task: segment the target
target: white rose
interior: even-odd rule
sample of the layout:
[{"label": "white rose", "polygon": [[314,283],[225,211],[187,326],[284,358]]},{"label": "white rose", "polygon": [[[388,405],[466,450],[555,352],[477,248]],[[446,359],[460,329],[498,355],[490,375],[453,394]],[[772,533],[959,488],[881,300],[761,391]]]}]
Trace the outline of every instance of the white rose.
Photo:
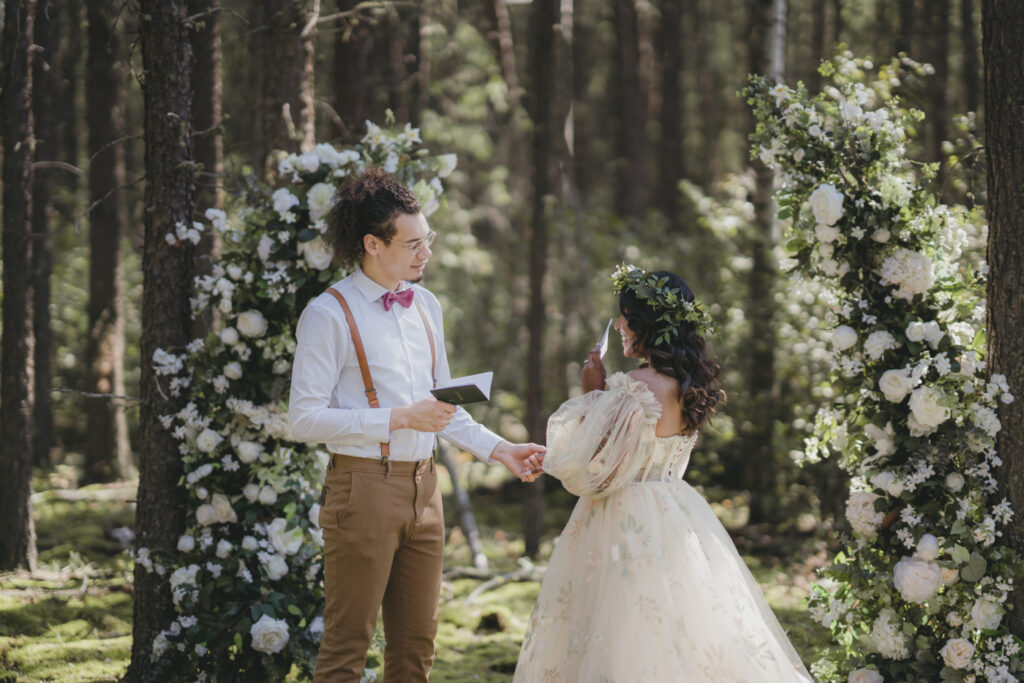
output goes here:
[{"label": "white rose", "polygon": [[968,640],[960,638],[948,640],[945,645],[941,648],[940,653],[945,664],[955,669],[962,669],[967,666],[974,654],[975,648]]},{"label": "white rose", "polygon": [[808,202],[817,222],[830,226],[835,224],[843,214],[842,206],[844,197],[833,185],[826,183],[816,188],[808,198]]},{"label": "white rose", "polygon": [[856,331],[851,327],[843,325],[833,329],[832,338],[833,344],[838,351],[846,350],[856,344],[858,337]]},{"label": "white rose", "polygon": [[912,389],[912,384],[909,375],[906,370],[901,369],[899,370],[894,369],[884,372],[879,380],[879,387],[887,400],[896,403],[901,402]]},{"label": "white rose", "polygon": [[880,673],[876,670],[863,668],[850,672],[848,679],[848,683],[884,683],[884,679]]},{"label": "white rose", "polygon": [[254,551],[260,547],[256,538],[250,535],[245,535],[241,543],[241,547],[245,550],[250,551]]},{"label": "white rose", "polygon": [[223,369],[223,373],[225,377],[236,380],[242,378],[242,369],[240,363],[236,362],[230,362],[225,365]]},{"label": "white rose", "polygon": [[904,489],[904,484],[894,473],[886,471],[874,475],[870,480],[873,485],[894,497],[900,496]]},{"label": "white rose", "polygon": [[234,327],[225,327],[220,333],[220,340],[226,345],[230,346],[236,344],[239,340],[239,335],[237,331]]},{"label": "white rose", "polygon": [[846,505],[846,516],[856,534],[867,537],[875,536],[874,535],[884,519],[884,515],[874,510],[874,503],[880,497],[871,492],[859,491],[851,494]]},{"label": "white rose", "polygon": [[256,502],[259,496],[260,488],[257,484],[249,483],[243,489],[243,494],[245,498],[251,502]]},{"label": "white rose", "polygon": [[177,546],[177,550],[180,552],[189,552],[193,550],[195,546],[195,540],[193,536],[185,534],[178,539]]},{"label": "white rose", "polygon": [[274,192],[272,198],[274,209],[279,215],[283,215],[293,207],[299,204],[299,199],[286,188],[281,188]]},{"label": "white rose", "polygon": [[311,621],[308,628],[311,634],[318,635],[322,635],[324,628],[324,620],[322,616],[318,615]]},{"label": "white rose", "polygon": [[925,339],[933,349],[937,349],[939,343],[943,337],[944,333],[936,321],[929,321],[923,324],[923,330]]},{"label": "white rose", "polygon": [[320,163],[320,157],[315,150],[303,153],[299,156],[295,163],[298,168],[307,172],[312,173],[318,170]]},{"label": "white rose", "polygon": [[829,244],[836,241],[840,236],[840,230],[835,227],[821,223],[817,223],[814,230],[816,238],[824,244]]},{"label": "white rose", "polygon": [[954,627],[958,627],[962,625],[963,621],[962,617],[958,614],[954,612],[949,612],[946,617],[946,620],[948,624]]},{"label": "white rose", "polygon": [[276,554],[272,554],[265,557],[265,559],[261,558],[263,566],[268,576],[271,580],[278,580],[285,576],[288,572],[288,566],[283,556]]},{"label": "white rose", "polygon": [[205,526],[216,523],[218,520],[217,513],[211,504],[203,504],[198,506],[195,513],[197,523],[200,525]]},{"label": "white rose", "polygon": [[873,424],[869,423],[864,426],[864,431],[873,442],[875,448],[878,454],[883,457],[891,455],[895,452],[894,435],[894,431],[891,423],[887,423],[885,429],[880,428]]},{"label": "white rose", "polygon": [[319,523],[318,520],[321,507],[319,503],[314,503],[309,510],[308,515],[308,519],[314,526],[319,527]]},{"label": "white rose", "polygon": [[917,321],[909,323],[905,331],[905,334],[908,340],[912,342],[921,342],[925,337],[925,332],[924,323]]},{"label": "white rose", "polygon": [[907,422],[908,431],[912,437],[919,437],[931,435],[935,432],[937,428],[932,426],[921,424],[915,417],[913,413],[908,415]]},{"label": "white rose", "polygon": [[961,322],[955,322],[950,324],[948,330],[952,343],[958,346],[965,347],[971,344],[975,335],[975,330],[969,323]]},{"label": "white rose", "polygon": [[316,270],[323,270],[329,267],[333,260],[333,253],[322,238],[318,236],[312,240],[298,244],[298,250],[307,265]]},{"label": "white rose", "polygon": [[227,496],[221,493],[217,493],[213,495],[210,503],[214,509],[217,516],[217,521],[222,523],[237,522],[237,516]]},{"label": "white rose", "polygon": [[236,448],[236,452],[240,461],[244,463],[253,463],[263,452],[263,448],[261,444],[246,440],[239,442]]},{"label": "white rose", "polygon": [[904,599],[909,602],[920,603],[926,602],[934,596],[941,584],[940,568],[935,562],[915,557],[904,557],[896,565],[894,569],[894,585]]},{"label": "white rose", "polygon": [[243,275],[243,270],[240,265],[234,264],[229,264],[226,269],[227,273],[232,279],[237,280],[241,279]]},{"label": "white rose", "polygon": [[266,333],[268,324],[263,315],[257,310],[250,310],[239,314],[237,322],[238,331],[243,335],[249,337],[261,337]]},{"label": "white rose", "polygon": [[[940,579],[943,584],[948,586],[956,583],[959,579],[959,571],[954,568],[942,567],[940,574]],[[954,624],[950,621],[951,625],[956,626],[960,624]]]},{"label": "white rose", "polygon": [[987,630],[996,629],[1000,624],[1004,611],[1002,606],[998,602],[986,596],[977,599],[974,603],[971,610],[971,616],[974,626],[980,629]]},{"label": "white rose", "polygon": [[938,404],[943,397],[942,393],[933,387],[927,386],[922,386],[912,392],[909,404],[910,409],[917,423],[926,428],[933,428],[950,418],[950,410]]},{"label": "white rose", "polygon": [[281,651],[289,641],[289,634],[287,622],[282,619],[274,619],[264,614],[252,626],[250,630],[252,641],[252,649],[269,654],[275,654]]},{"label": "white rose", "polygon": [[208,453],[212,452],[223,439],[217,432],[206,427],[196,438],[196,446],[202,451]]},{"label": "white rose", "polygon": [[327,183],[318,183],[309,190],[307,197],[307,202],[309,209],[310,220],[314,223],[318,221],[326,215],[332,206],[335,192],[335,187]]},{"label": "white rose", "polygon": [[274,240],[269,235],[265,234],[260,238],[257,248],[257,254],[261,261],[266,262],[269,258],[271,250],[274,244]]},{"label": "white rose", "polygon": [[303,532],[302,528],[297,526],[291,529],[287,528],[288,523],[286,519],[282,518],[275,518],[267,528],[267,533],[268,539],[277,552],[283,555],[290,555],[296,553],[301,546],[302,542]]},{"label": "white rose", "polygon": [[217,544],[215,552],[216,556],[221,559],[226,559],[233,548],[233,546],[227,539],[221,539]]},{"label": "white rose", "polygon": [[916,556],[924,560],[933,560],[938,556],[939,550],[938,540],[933,534],[924,534],[918,542],[916,548]]},{"label": "white rose", "polygon": [[871,358],[875,360],[880,359],[886,350],[890,350],[895,348],[895,338],[888,331],[877,331],[870,334],[864,344],[864,352]]},{"label": "white rose", "polygon": [[887,243],[891,236],[890,232],[886,229],[877,229],[872,233],[871,238],[875,241],[881,243]]},{"label": "white rose", "polygon": [[945,480],[946,486],[955,493],[958,493],[963,487],[965,483],[965,479],[963,475],[954,471],[953,473],[948,474]]},{"label": "white rose", "polygon": [[260,490],[258,498],[260,502],[266,505],[273,505],[277,500],[278,495],[272,487],[265,485]]}]

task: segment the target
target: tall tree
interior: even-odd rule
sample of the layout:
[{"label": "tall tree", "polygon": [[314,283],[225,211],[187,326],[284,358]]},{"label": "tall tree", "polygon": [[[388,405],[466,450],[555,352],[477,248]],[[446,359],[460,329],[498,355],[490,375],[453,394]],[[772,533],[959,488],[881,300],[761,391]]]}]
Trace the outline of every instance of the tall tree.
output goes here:
[{"label": "tall tree", "polygon": [[335,34],[334,57],[332,68],[332,82],[333,106],[341,121],[341,137],[346,143],[356,142],[365,132],[365,120],[371,117],[376,60],[374,58],[374,35],[371,25],[354,11],[362,0],[338,0],[337,7],[339,12],[348,15],[342,18],[339,29]]},{"label": "tall tree", "polygon": [[3,31],[2,55],[3,65],[0,133],[3,141],[2,181],[3,211],[2,253],[3,265],[2,338],[0,342],[0,486],[0,569],[35,568],[37,558],[31,500],[33,457],[32,439],[33,413],[33,336],[31,283],[32,243],[32,201],[34,138],[32,108],[32,68],[34,0],[20,0],[6,4]]},{"label": "tall tree", "polygon": [[641,66],[640,43],[640,21],[636,0],[612,0],[616,35],[615,84],[614,93],[617,118],[616,139],[616,157],[618,185],[616,194],[618,214],[637,221],[642,219],[645,211],[647,198],[646,186],[647,182],[647,86]]},{"label": "tall tree", "polygon": [[[990,269],[987,290],[988,359],[990,372],[1005,374],[1015,401],[1001,405],[999,412],[1002,428],[998,435],[997,450],[1004,463],[1000,473],[1000,482],[1016,514],[1008,533],[1010,544],[1019,556],[1024,557],[1024,525],[1020,520],[1024,505],[1024,347],[1019,343],[1024,334],[1024,128],[1019,124],[1024,118],[1024,4],[1014,0],[982,0],[983,56],[984,67],[987,174],[988,261]],[[1008,612],[1015,635],[1024,638],[1024,589],[1012,592],[1014,608]]]},{"label": "tall tree", "polygon": [[[124,62],[120,38],[115,23],[117,8],[104,0],[90,0],[87,4],[88,40],[86,91],[90,162],[88,168],[90,204],[90,253],[87,354],[88,388],[91,393],[124,395],[124,332],[121,242],[126,222],[122,187],[125,181]],[[87,404],[87,436],[84,479],[88,482],[107,481],[134,474],[129,448],[125,415],[118,402],[92,397]]]},{"label": "tall tree", "polygon": [[980,69],[978,53],[978,44],[976,35],[977,25],[975,18],[975,5],[974,0],[960,0],[960,26],[963,56],[963,77],[966,111],[976,112],[980,103]]},{"label": "tall tree", "polygon": [[661,103],[661,143],[658,150],[659,162],[658,190],[660,208],[674,234],[678,234],[683,228],[680,212],[681,208],[679,183],[686,175],[684,160],[684,130],[682,90],[683,57],[682,20],[685,13],[684,2],[680,0],[663,0],[661,11],[661,24],[659,34],[662,74]]},{"label": "tall tree", "polygon": [[[136,519],[137,547],[148,549],[155,562],[164,563],[176,552],[176,542],[184,527],[185,500],[178,482],[183,473],[177,442],[161,422],[159,417],[179,411],[182,401],[160,387],[151,363],[158,348],[181,353],[189,340],[190,316],[188,295],[193,274],[191,245],[186,241],[170,244],[165,235],[174,234],[179,223],[189,225],[193,215],[195,184],[190,123],[192,104],[192,54],[184,0],[140,0],[140,30],[143,64],[146,176],[142,319],[141,352],[140,473]],[[176,617],[166,577],[135,564],[132,658],[125,680],[132,682],[148,679],[155,674],[150,656],[154,637]],[[169,677],[166,672],[157,679]]]},{"label": "tall tree", "polygon": [[274,170],[273,166],[267,166],[271,153],[277,150],[292,152],[308,150],[315,144],[314,115],[314,41],[317,18],[315,10],[320,4],[315,0],[286,0],[282,2],[265,5],[266,29],[263,52],[262,91],[262,154],[265,172]]},{"label": "tall tree", "polygon": [[[193,87],[192,128],[194,132],[194,156],[200,168],[196,198],[197,214],[202,215],[209,209],[221,209],[223,201],[221,187],[223,167],[221,41],[217,0],[188,0],[188,12],[193,21],[191,37],[194,58],[192,75]],[[219,235],[214,231],[206,231],[197,247],[195,256],[198,273],[204,275],[209,274],[219,253]],[[197,318],[192,325],[195,338],[204,337],[214,324],[214,314],[209,313]]]},{"label": "tall tree", "polygon": [[[528,244],[529,302],[526,318],[528,337],[526,377],[526,423],[530,440],[539,443],[544,439],[545,425],[543,412],[545,304],[544,295],[549,236],[546,197],[552,193],[552,148],[555,143],[554,93],[555,73],[551,67],[556,61],[556,29],[560,16],[560,0],[535,0],[531,22],[531,61],[530,65],[532,134],[531,145],[532,187],[531,216]],[[537,554],[542,533],[543,485],[539,480],[526,489],[526,504],[524,510],[525,552],[531,557]]]},{"label": "tall tree", "polygon": [[949,96],[950,30],[950,0],[936,0],[929,6],[930,28],[929,34],[931,53],[928,58],[934,69],[934,81],[929,86],[929,149],[925,151],[930,161],[941,161],[943,157],[942,144],[947,136],[949,113]]},{"label": "tall tree", "polygon": [[[772,199],[774,174],[760,162],[755,162],[756,184],[753,197],[756,219],[752,229],[749,251],[753,262],[748,281],[748,315],[750,335],[748,350],[747,398],[749,402],[750,428],[745,436],[749,465],[745,470],[745,486],[754,493],[751,502],[751,521],[765,522],[773,512],[773,492],[776,487],[776,466],[773,442],[779,391],[775,368],[774,293],[778,271],[773,256],[775,225]],[[784,80],[784,66],[786,19],[786,0],[753,0],[750,5],[749,66],[750,73],[763,73],[779,83]]]},{"label": "tall tree", "polygon": [[48,465],[52,441],[53,421],[50,393],[52,374],[53,339],[49,309],[51,291],[50,280],[53,268],[52,237],[51,225],[55,217],[52,197],[61,178],[54,162],[61,158],[60,119],[60,93],[62,85],[58,79],[61,12],[54,0],[44,0],[37,5],[34,26],[35,42],[38,47],[33,59],[32,105],[36,140],[32,215],[33,231],[31,288],[33,293],[34,375],[33,459],[36,466]]}]

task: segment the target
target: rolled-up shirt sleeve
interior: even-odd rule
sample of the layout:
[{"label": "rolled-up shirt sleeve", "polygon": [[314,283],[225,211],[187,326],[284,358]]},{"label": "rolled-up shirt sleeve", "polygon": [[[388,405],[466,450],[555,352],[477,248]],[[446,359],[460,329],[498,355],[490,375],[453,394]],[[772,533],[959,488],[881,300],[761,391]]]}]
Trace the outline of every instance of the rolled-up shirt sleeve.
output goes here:
[{"label": "rolled-up shirt sleeve", "polygon": [[310,305],[303,311],[296,329],[296,350],[293,363],[288,417],[292,435],[295,440],[343,445],[361,445],[374,444],[389,441],[391,408],[344,408],[332,405],[334,391],[349,353],[354,353],[350,333],[345,322],[329,314],[318,305]]}]

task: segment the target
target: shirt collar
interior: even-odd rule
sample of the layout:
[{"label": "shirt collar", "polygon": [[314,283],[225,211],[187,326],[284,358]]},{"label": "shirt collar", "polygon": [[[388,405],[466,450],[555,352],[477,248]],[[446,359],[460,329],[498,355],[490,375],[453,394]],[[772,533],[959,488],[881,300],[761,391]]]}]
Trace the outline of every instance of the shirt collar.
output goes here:
[{"label": "shirt collar", "polygon": [[[369,302],[374,302],[381,298],[389,290],[371,279],[365,274],[360,265],[354,272],[352,276],[357,289],[362,293]],[[402,291],[410,286],[407,282],[401,281],[397,291]]]}]

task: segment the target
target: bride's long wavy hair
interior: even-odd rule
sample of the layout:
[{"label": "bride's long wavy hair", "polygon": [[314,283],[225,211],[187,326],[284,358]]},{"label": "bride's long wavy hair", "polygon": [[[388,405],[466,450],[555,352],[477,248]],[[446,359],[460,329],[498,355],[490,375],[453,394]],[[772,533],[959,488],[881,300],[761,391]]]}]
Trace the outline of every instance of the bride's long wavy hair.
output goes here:
[{"label": "bride's long wavy hair", "polygon": [[[626,288],[620,293],[619,307],[636,339],[635,345],[638,351],[648,357],[641,367],[651,366],[659,373],[678,380],[678,398],[681,408],[683,425],[680,434],[692,434],[713,416],[719,403],[724,401],[726,396],[719,384],[720,366],[710,355],[704,338],[698,334],[694,325],[686,323],[681,326],[678,333],[666,341],[658,339],[658,315],[645,300],[638,298],[632,289]],[[691,289],[678,275],[665,271],[657,271],[656,276],[667,278],[666,287],[679,290],[681,297],[692,302],[695,298]]]}]

